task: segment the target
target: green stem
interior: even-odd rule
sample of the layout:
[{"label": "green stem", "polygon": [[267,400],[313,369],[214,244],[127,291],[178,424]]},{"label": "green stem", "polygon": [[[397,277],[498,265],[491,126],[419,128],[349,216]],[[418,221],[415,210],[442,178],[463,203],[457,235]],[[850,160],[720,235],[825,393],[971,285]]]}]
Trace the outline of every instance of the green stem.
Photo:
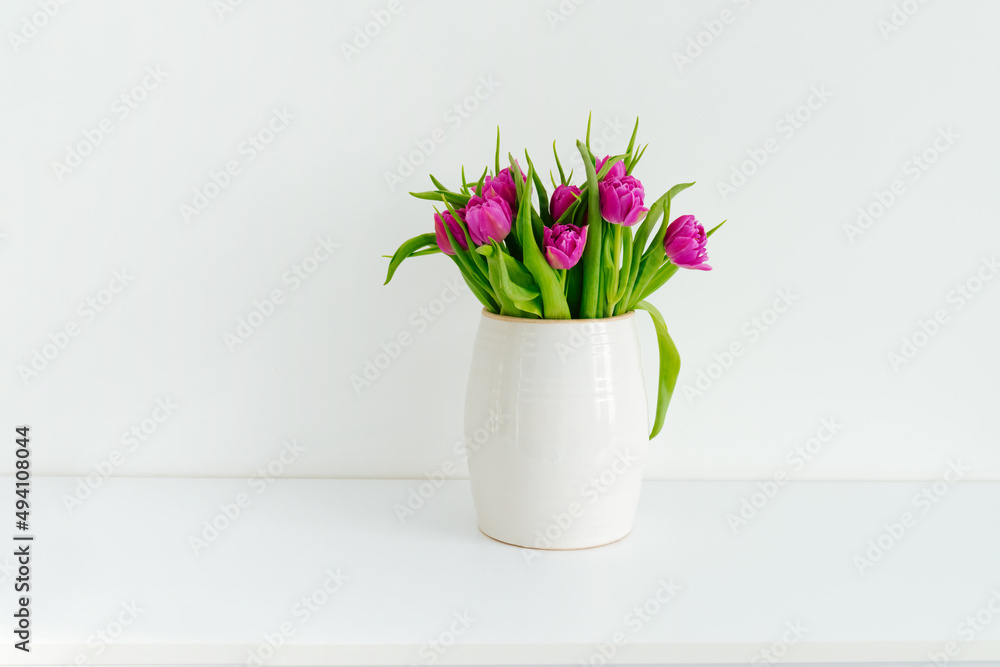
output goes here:
[{"label": "green stem", "polygon": [[621,253],[622,239],[622,225],[616,224],[610,226],[612,233],[607,241],[605,258],[606,264],[602,273],[604,278],[603,291],[605,300],[604,317],[613,317],[617,300],[616,295],[619,289],[619,257]]},{"label": "green stem", "polygon": [[681,364],[680,355],[669,333],[662,315],[654,306],[645,301],[641,301],[636,305],[636,309],[648,311],[653,321],[657,336],[659,357],[658,392],[656,410],[653,426],[650,435],[650,441],[660,432],[663,426],[667,410],[675,388]]},{"label": "green stem", "polygon": [[615,274],[611,282],[615,286],[613,293],[618,291],[618,272],[619,268],[618,263],[622,253],[622,225],[615,225],[615,242],[612,247],[611,256],[612,266],[615,270]]},{"label": "green stem", "polygon": [[587,218],[588,236],[582,259],[583,265],[583,281],[580,310],[580,318],[591,319],[598,317],[598,308],[602,255],[602,240],[604,223],[600,214],[599,195],[596,173],[588,148],[578,140],[577,146],[585,164],[587,177]]}]

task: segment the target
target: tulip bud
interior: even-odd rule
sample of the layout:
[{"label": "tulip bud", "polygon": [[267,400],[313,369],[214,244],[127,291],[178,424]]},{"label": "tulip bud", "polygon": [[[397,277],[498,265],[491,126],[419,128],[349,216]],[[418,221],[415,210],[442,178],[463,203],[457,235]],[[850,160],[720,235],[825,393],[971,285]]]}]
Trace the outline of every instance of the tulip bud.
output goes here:
[{"label": "tulip bud", "polygon": [[[612,166],[602,180],[623,179],[626,175],[626,170],[624,162],[618,161]],[[605,164],[610,158],[610,156],[606,156],[598,160],[595,167],[595,172],[599,173]]]},{"label": "tulip bud", "polygon": [[619,224],[630,227],[643,220],[649,209],[643,205],[644,189],[641,183],[635,178],[631,176],[625,176],[621,178],[609,178],[614,168],[608,174],[598,185],[600,198],[601,212],[604,219],[613,224]]},{"label": "tulip bud", "polygon": [[491,238],[500,242],[510,233],[512,222],[512,215],[510,207],[503,197],[495,196],[487,198],[472,196],[464,210],[465,220],[468,226],[471,238],[476,245],[488,244]]},{"label": "tulip bud", "polygon": [[444,253],[450,255],[456,255],[455,251],[451,245],[443,225],[447,224],[449,230],[457,243],[463,250],[467,250],[468,246],[463,229],[460,222],[452,215],[451,211],[446,210],[444,213],[435,213],[434,218],[435,235],[438,247]]},{"label": "tulip bud", "polygon": [[581,192],[580,188],[570,185],[560,185],[555,188],[550,201],[550,212],[553,220],[557,222],[578,197]]},{"label": "tulip bud", "polygon": [[[510,167],[502,169],[496,176],[486,176],[483,183],[483,198],[498,197],[504,200],[513,212],[517,210],[517,189],[512,177]],[[527,175],[521,172],[522,179],[526,181]],[[518,170],[520,173],[520,168],[518,164]]]},{"label": "tulip bud", "polygon": [[682,215],[673,221],[667,228],[664,241],[665,253],[669,260],[678,267],[702,270],[711,270],[710,266],[704,263],[707,259],[707,253],[706,248],[707,236],[703,226],[697,221],[693,215]]},{"label": "tulip bud", "polygon": [[543,247],[546,259],[551,267],[557,269],[569,269],[576,265],[582,256],[586,243],[587,228],[569,224],[556,224],[551,227],[544,228],[543,237]]}]

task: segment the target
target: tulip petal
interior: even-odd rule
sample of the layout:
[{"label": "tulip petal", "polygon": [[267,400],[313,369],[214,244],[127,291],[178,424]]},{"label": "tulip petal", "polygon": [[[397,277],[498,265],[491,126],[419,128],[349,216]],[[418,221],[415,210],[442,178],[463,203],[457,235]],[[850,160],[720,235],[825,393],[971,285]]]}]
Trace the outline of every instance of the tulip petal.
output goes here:
[{"label": "tulip petal", "polygon": [[546,259],[550,266],[556,269],[566,269],[571,268],[569,257],[560,250],[553,246],[549,246],[546,250]]},{"label": "tulip petal", "polygon": [[630,227],[642,221],[645,217],[649,210],[649,209],[643,206],[638,206],[633,208],[626,217],[622,224],[625,226]]}]

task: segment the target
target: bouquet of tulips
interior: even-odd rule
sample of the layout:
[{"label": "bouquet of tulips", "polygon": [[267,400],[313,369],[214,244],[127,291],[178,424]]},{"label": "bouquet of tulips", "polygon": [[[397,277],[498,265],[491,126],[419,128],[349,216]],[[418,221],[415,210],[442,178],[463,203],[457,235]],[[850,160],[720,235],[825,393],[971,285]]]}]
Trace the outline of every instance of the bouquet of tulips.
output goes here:
[{"label": "bouquet of tulips", "polygon": [[493,172],[487,166],[476,182],[468,182],[462,167],[462,185],[456,193],[431,174],[435,190],[410,194],[417,198],[436,202],[433,233],[422,234],[404,242],[390,259],[386,285],[405,258],[442,252],[454,261],[470,289],[489,312],[512,317],[558,319],[588,319],[612,317],[640,309],[650,313],[657,332],[660,356],[660,388],[653,437],[659,432],[679,371],[679,357],[660,312],[645,300],[681,268],[708,270],[706,241],[723,223],[708,231],[691,215],[681,215],[668,224],[673,197],[695,183],[676,184],[647,208],[644,187],[632,173],[644,153],[635,144],[638,120],[624,154],[597,158],[590,150],[590,120],[585,142],[576,141],[587,173],[580,186],[572,184],[573,171],[565,175],[554,141],[552,145],[560,183],[550,169],[553,192],[551,198],[526,151],[527,173],[510,153],[507,167],[500,168],[500,136],[498,131]]}]

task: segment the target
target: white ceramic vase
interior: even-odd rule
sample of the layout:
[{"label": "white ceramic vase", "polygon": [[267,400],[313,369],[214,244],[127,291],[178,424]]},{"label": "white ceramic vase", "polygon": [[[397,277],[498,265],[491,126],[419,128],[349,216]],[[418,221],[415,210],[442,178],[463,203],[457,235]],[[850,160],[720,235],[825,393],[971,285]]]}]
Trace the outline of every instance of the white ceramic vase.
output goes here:
[{"label": "white ceramic vase", "polygon": [[630,532],[639,499],[649,431],[646,395],[634,313],[597,320],[543,320],[505,317],[483,312],[478,331],[467,393],[465,424],[471,485],[480,531],[499,541],[523,547],[545,549],[578,549],[604,545],[621,539]]}]

